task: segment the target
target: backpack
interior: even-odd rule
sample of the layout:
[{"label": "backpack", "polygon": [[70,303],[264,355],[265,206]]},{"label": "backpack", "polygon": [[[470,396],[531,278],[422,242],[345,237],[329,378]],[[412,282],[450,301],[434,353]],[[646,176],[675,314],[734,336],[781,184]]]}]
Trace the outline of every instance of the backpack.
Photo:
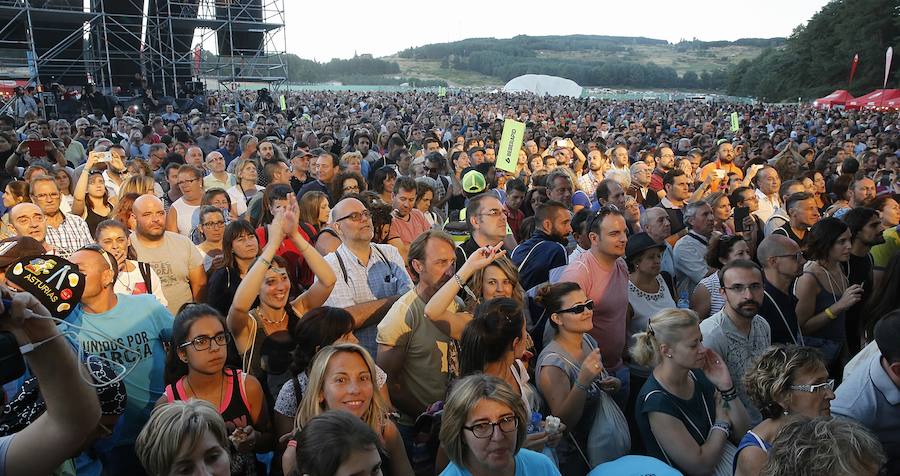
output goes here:
[{"label": "backpack", "polygon": [[137,266],[143,279],[147,289],[147,294],[153,294],[152,288],[151,269],[149,264],[145,262],[138,261]]}]

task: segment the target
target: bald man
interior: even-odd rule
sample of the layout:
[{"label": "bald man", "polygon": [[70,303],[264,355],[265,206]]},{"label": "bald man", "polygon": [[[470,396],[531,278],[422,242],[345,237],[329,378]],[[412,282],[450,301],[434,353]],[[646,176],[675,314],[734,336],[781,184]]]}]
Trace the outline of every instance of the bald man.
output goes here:
[{"label": "bald man", "polygon": [[16,205],[10,212],[10,221],[18,236],[28,236],[38,241],[44,248],[48,254],[54,254],[54,247],[46,242],[46,218],[40,207],[32,203],[26,202]]},{"label": "bald man", "polygon": [[805,261],[797,243],[790,238],[779,234],[774,234],[765,238],[760,244],[757,250],[758,261],[763,265],[764,285],[765,293],[763,303],[757,312],[770,324],[772,344],[780,343],[802,345],[803,341],[799,329],[795,312],[797,299],[791,291],[791,287],[794,281],[802,272],[802,266]]},{"label": "bald man", "polygon": [[168,300],[168,308],[174,315],[185,302],[199,302],[207,280],[203,265],[203,258],[190,239],[175,232],[165,231],[166,213],[160,199],[152,195],[146,194],[136,199],[131,209],[136,221],[135,231],[131,236],[131,243],[137,254],[137,259],[150,264],[159,276],[164,293]]},{"label": "bald man", "polygon": [[371,215],[363,203],[354,198],[345,198],[336,204],[331,213],[331,223],[343,243],[335,251],[325,256],[325,260],[333,269],[337,277],[335,286],[324,305],[343,308],[351,314],[358,329],[355,333],[360,342],[372,355],[376,355],[377,347],[375,340],[377,329],[373,324],[378,324],[390,306],[397,298],[412,289],[413,285],[399,252],[393,245],[371,243],[374,233]]},{"label": "bald man", "polygon": [[171,334],[173,316],[150,294],[132,295],[116,294],[113,288],[118,275],[114,258],[97,247],[81,249],[72,254],[70,259],[84,276],[85,288],[80,302],[64,320],[73,327],[60,324],[61,330],[73,332],[85,353],[116,361],[129,369],[124,379],[128,397],[125,412],[111,439],[114,445],[105,455],[104,468],[114,474],[142,474],[133,447],[135,439],[149,417],[155,403],[164,390],[163,374],[165,357],[164,339]]}]

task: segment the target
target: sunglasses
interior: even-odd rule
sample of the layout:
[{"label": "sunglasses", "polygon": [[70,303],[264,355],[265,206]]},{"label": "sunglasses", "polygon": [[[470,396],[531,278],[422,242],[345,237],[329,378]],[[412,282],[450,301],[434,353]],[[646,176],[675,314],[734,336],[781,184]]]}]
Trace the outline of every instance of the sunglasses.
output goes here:
[{"label": "sunglasses", "polygon": [[559,313],[571,313],[580,314],[587,310],[593,310],[594,304],[592,300],[589,300],[584,303],[565,309],[562,309],[556,312]]}]

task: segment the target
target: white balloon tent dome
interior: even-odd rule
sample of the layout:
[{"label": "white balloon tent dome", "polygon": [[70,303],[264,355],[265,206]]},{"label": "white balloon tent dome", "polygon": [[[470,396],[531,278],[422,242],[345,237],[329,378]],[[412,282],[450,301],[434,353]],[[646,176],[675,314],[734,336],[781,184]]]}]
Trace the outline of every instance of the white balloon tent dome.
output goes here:
[{"label": "white balloon tent dome", "polygon": [[531,74],[525,74],[512,79],[502,88],[502,92],[529,92],[541,96],[545,95],[558,96],[580,97],[582,93],[582,87],[572,80],[555,76]]}]

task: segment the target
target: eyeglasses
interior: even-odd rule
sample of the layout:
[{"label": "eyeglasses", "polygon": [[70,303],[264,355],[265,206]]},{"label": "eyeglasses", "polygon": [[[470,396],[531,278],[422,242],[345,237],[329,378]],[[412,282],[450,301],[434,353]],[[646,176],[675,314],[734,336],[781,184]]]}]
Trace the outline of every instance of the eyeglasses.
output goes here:
[{"label": "eyeglasses", "polygon": [[763,283],[752,283],[754,284],[746,285],[740,284],[727,287],[723,286],[723,289],[729,290],[734,292],[738,294],[742,294],[749,289],[751,293],[755,293],[763,290]]},{"label": "eyeglasses", "polygon": [[224,227],[226,222],[222,221],[214,221],[212,222],[208,222],[203,224],[204,227],[207,227],[213,229],[219,229]]},{"label": "eyeglasses", "polygon": [[341,218],[336,220],[336,222],[340,222],[348,219],[354,222],[361,222],[365,220],[371,219],[371,212],[368,210],[360,212],[354,212]]},{"label": "eyeglasses", "polygon": [[230,340],[230,333],[222,332],[212,336],[208,336],[202,335],[195,338],[178,346],[179,349],[185,348],[192,345],[195,351],[204,351],[210,349],[212,341],[219,347],[225,346]]},{"label": "eyeglasses", "polygon": [[60,193],[56,192],[52,193],[44,193],[33,195],[35,199],[42,200],[54,199],[53,200],[60,198]]},{"label": "eyeglasses", "polygon": [[506,416],[495,422],[486,422],[480,423],[470,426],[464,426],[463,429],[471,431],[475,437],[480,439],[489,438],[494,434],[494,428],[499,427],[502,433],[509,433],[516,430],[518,426],[518,421],[515,416]]},{"label": "eyeglasses", "polygon": [[351,186],[345,187],[341,190],[344,192],[356,191],[356,192],[360,191],[360,187],[357,185],[355,186]]},{"label": "eyeglasses", "polygon": [[589,300],[584,303],[565,309],[557,311],[557,313],[573,313],[578,314],[583,313],[585,309],[589,310],[593,310],[594,304],[592,300]]},{"label": "eyeglasses", "polygon": [[808,393],[815,393],[826,388],[830,391],[834,391],[834,387],[835,379],[828,379],[827,381],[822,383],[813,385],[809,384],[801,385],[791,385],[790,388],[792,390],[800,391]]},{"label": "eyeglasses", "polygon": [[779,255],[774,256],[775,258],[779,258],[783,257],[792,258],[799,262],[800,261],[805,258],[804,257],[802,251],[797,252],[793,254]]},{"label": "eyeglasses", "polygon": [[189,179],[178,182],[179,187],[180,186],[186,184],[192,183],[200,180],[199,178],[195,178],[193,179]]},{"label": "eyeglasses", "polygon": [[114,257],[97,243],[90,243],[79,249],[82,250],[88,250],[96,252],[102,255],[107,263],[109,267],[110,271],[114,271],[117,267],[117,263]]}]

